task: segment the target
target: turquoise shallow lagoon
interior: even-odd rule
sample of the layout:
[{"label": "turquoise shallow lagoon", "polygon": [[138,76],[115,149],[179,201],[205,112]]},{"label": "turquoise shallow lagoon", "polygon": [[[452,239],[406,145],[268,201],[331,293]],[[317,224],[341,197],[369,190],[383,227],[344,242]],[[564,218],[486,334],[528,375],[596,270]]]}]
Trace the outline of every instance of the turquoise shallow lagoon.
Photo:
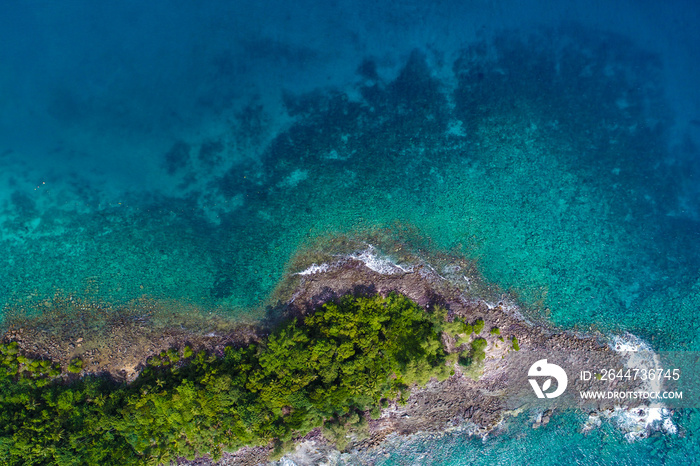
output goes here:
[{"label": "turquoise shallow lagoon", "polygon": [[[698,6],[677,2],[663,11],[652,3],[611,5],[569,2],[555,9],[538,3],[422,2],[281,5],[274,2],[195,5],[182,1],[163,7],[128,2],[110,6],[32,2],[10,8],[3,22],[0,64],[0,238],[5,258],[0,264],[0,301],[6,315],[39,314],[57,293],[121,306],[141,297],[183,303],[236,320],[256,321],[274,304],[274,289],[312,247],[336,236],[401,240],[418,256],[451,255],[475,261],[485,278],[516,298],[529,313],[563,327],[634,333],[659,350],[700,350],[700,96],[697,87]],[[628,442],[612,424],[583,435],[578,414],[565,414],[540,431],[518,418],[485,439],[454,434],[438,439],[415,439],[395,444],[375,464],[553,464],[567,457],[565,464],[694,464],[699,453],[700,420],[695,410],[676,412],[680,433]],[[400,260],[398,251],[382,252]]]}]

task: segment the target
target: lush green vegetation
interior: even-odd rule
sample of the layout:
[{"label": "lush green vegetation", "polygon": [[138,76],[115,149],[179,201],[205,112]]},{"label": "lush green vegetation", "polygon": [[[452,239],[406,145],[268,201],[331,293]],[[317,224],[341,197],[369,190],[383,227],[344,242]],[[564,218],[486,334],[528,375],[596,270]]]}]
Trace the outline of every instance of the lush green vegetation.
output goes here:
[{"label": "lush green vegetation", "polygon": [[[455,317],[450,321],[448,319],[448,310],[441,306],[435,306],[433,313],[433,321],[438,331],[443,332],[455,338],[456,346],[460,346],[472,342],[471,335],[479,335],[485,327],[485,323],[483,319],[479,318],[475,320],[473,324],[467,323],[463,318]],[[493,335],[500,335],[500,328],[494,327],[489,331]]]},{"label": "lush green vegetation", "polygon": [[[476,319],[473,324],[469,324],[463,319],[459,317],[454,317],[450,322],[448,319],[448,313],[446,309],[440,306],[436,306],[433,313],[433,320],[434,324],[439,331],[447,334],[455,339],[455,346],[464,348],[462,351],[449,357],[451,361],[455,360],[465,368],[464,373],[468,376],[478,380],[481,373],[482,363],[486,356],[487,340],[478,336],[483,330],[485,326],[484,320],[480,318]],[[500,331],[497,327],[493,327],[489,333],[493,335],[500,335]],[[473,339],[472,340],[472,336],[477,336]]]},{"label": "lush green vegetation", "polygon": [[513,336],[511,341],[513,350],[518,351],[520,350],[519,342],[517,338],[518,337]]},{"label": "lush green vegetation", "polygon": [[376,416],[389,399],[405,400],[412,385],[425,383],[431,377],[445,378],[451,373],[439,334],[444,323],[440,313],[429,314],[404,296],[393,294],[386,297],[346,297],[336,303],[328,303],[300,323],[294,321],[273,332],[265,342],[242,348],[227,348],[222,358],[187,348],[166,351],[153,358],[135,382],[124,386],[91,376],[78,378],[83,364],[75,359],[65,371],[48,361],[33,360],[21,354],[16,343],[0,345],[0,460],[4,465],[75,464],[128,465],[166,462],[176,456],[193,457],[207,452],[217,458],[224,449],[236,449],[245,445],[267,445],[273,442],[279,451],[294,438],[318,426],[342,448],[347,442],[347,430],[355,430],[360,437],[366,426],[365,409]]},{"label": "lush green vegetation", "polygon": [[486,355],[485,351],[487,346],[487,341],[482,338],[477,338],[471,342],[471,349],[470,356],[471,360],[477,362],[481,362],[485,359]]},{"label": "lush green vegetation", "polygon": [[477,319],[474,324],[473,326],[473,330],[474,334],[479,335],[483,329],[485,324],[483,319]]}]

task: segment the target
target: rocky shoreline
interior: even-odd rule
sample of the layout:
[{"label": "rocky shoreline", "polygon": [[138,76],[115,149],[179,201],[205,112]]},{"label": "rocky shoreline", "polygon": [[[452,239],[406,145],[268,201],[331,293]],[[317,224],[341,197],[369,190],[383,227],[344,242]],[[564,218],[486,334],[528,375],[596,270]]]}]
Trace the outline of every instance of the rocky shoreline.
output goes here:
[{"label": "rocky shoreline", "polygon": [[[575,399],[574,393],[594,388],[597,380],[581,381],[572,375],[594,368],[628,367],[629,354],[615,350],[603,334],[563,331],[552,328],[544,323],[527,320],[515,304],[504,295],[492,295],[500,300],[494,302],[469,292],[470,285],[480,278],[463,275],[458,265],[439,272],[427,264],[400,266],[377,255],[373,248],[362,253],[343,256],[331,263],[313,264],[295,276],[286,310],[289,316],[304,316],[321,304],[347,294],[402,293],[428,310],[437,304],[447,308],[452,318],[459,317],[469,321],[484,319],[486,329],[499,328],[499,335],[483,330],[482,335],[488,342],[482,375],[476,381],[457,365],[455,374],[443,382],[433,380],[421,388],[414,388],[405,406],[393,402],[383,410],[380,419],[371,420],[367,412],[368,432],[365,439],[353,439],[345,451],[353,454],[380,455],[388,439],[404,436],[434,436],[457,430],[473,435],[487,435],[507,417],[524,413],[532,418],[532,428],[546,427],[558,409],[578,408],[589,412],[593,421],[612,414],[612,407],[602,402],[590,403]],[[529,363],[546,358],[565,366],[569,375],[570,395],[538,403],[527,380]],[[288,454],[278,464],[292,465],[339,464],[343,455],[325,440],[319,430],[315,430],[297,441],[296,451]],[[181,461],[181,464],[230,464],[253,465],[265,462],[265,449],[256,448],[225,455],[219,463]],[[617,390],[641,389],[644,385],[638,381],[619,381],[609,386]],[[445,336],[443,342],[450,353],[458,350],[455,339]],[[506,342],[513,337],[517,338],[520,348],[517,352]],[[462,278],[463,287],[448,278],[448,274]],[[638,430],[648,426],[641,417]]]},{"label": "rocky shoreline", "polygon": [[44,302],[46,313],[30,319],[14,318],[0,341],[6,342],[17,341],[22,352],[36,358],[45,358],[60,364],[64,368],[77,358],[83,361],[83,370],[78,376],[89,374],[100,374],[118,382],[131,382],[137,377],[148,359],[172,348],[181,348],[187,345],[197,351],[201,350],[222,355],[226,344],[242,346],[260,339],[263,332],[258,326],[231,322],[214,314],[204,315],[197,309],[178,309],[173,312],[173,303],[143,298],[113,309],[105,304],[82,301],[76,298],[58,295]]},{"label": "rocky shoreline", "polygon": [[[486,356],[479,375],[456,363],[454,375],[442,382],[432,380],[425,387],[414,388],[404,406],[391,401],[378,419],[369,419],[366,435],[351,439],[346,451],[367,454],[380,453],[386,441],[397,436],[437,435],[458,429],[473,435],[486,435],[509,416],[524,413],[532,418],[534,428],[545,427],[559,409],[575,408],[590,412],[593,421],[611,412],[613,406],[576,399],[579,391],[600,388],[598,379],[580,380],[577,376],[581,371],[615,367],[629,367],[629,353],[614,350],[609,339],[599,333],[579,333],[554,329],[545,323],[526,319],[515,304],[507,296],[479,285],[480,277],[467,274],[467,269],[453,263],[438,270],[426,263],[417,261],[402,267],[370,248],[359,253],[330,257],[332,261],[312,265],[290,276],[285,286],[286,296],[277,307],[285,317],[303,317],[324,303],[349,293],[359,295],[401,293],[428,310],[440,306],[448,310],[448,319],[460,318],[469,323],[482,318],[485,327],[480,336],[487,341]],[[24,330],[12,329],[4,339],[18,341],[24,350],[37,353],[63,363],[76,356],[91,359],[85,370],[94,373],[107,373],[117,380],[132,381],[147,358],[169,347],[188,344],[217,353],[227,344],[243,344],[260,339],[266,331],[252,326],[219,327],[219,332],[194,332],[181,328],[160,328],[135,319],[126,319],[112,330],[110,338],[97,347],[90,337],[77,337],[68,347],[44,335],[37,326]],[[570,390],[555,400],[537,400],[528,381],[528,367],[543,358],[566,369]],[[342,456],[316,429],[296,441],[296,450],[284,457],[285,464],[301,464],[337,463]],[[226,453],[216,464],[205,457],[192,461],[181,459],[178,464],[198,465],[217,464],[254,465],[269,462],[272,446],[241,449],[234,453]],[[608,386],[617,390],[631,390],[645,388],[641,382],[620,380]],[[465,348],[455,337],[443,335],[443,344],[450,354]],[[519,349],[512,344],[513,338],[517,339]]]}]

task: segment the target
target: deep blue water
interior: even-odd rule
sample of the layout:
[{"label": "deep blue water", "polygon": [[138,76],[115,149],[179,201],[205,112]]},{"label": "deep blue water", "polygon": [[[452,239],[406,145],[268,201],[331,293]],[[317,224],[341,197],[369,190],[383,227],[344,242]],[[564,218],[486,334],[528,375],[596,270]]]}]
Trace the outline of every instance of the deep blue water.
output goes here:
[{"label": "deep blue water", "polygon": [[[477,260],[486,278],[513,293],[522,303],[561,326],[632,332],[660,350],[700,350],[700,86],[700,8],[693,2],[470,1],[322,2],[139,2],[97,3],[77,0],[64,3],[29,1],[4,5],[0,26],[0,240],[6,255],[1,265],[0,300],[6,310],[34,313],[57,293],[121,304],[140,297],[187,302],[205,311],[213,309],[234,319],[261,317],[270,294],[289,269],[290,260],[316,239],[337,234],[358,235],[379,231],[399,239],[409,228],[437,250]],[[438,441],[407,441],[382,461],[396,464],[695,464],[700,424],[696,411],[676,413],[682,435],[657,434],[630,444],[611,424],[584,436],[574,413],[537,432],[519,421],[484,440],[454,434]]]}]

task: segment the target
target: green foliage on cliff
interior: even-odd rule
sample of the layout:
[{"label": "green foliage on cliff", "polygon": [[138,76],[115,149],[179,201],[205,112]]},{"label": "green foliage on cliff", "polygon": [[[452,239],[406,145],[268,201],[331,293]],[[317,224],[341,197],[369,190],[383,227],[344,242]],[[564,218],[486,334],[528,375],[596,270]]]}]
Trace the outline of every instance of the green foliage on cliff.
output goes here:
[{"label": "green foliage on cliff", "polygon": [[473,327],[473,331],[476,335],[480,334],[484,327],[485,323],[483,319],[477,319],[474,324]]},{"label": "green foliage on cliff", "polygon": [[[475,326],[466,322],[463,318],[455,317],[450,321],[448,321],[448,311],[443,307],[438,305],[434,307],[431,319],[437,331],[442,332],[456,339],[456,347],[469,342],[472,335],[475,331]],[[481,325],[481,327],[476,327],[480,331],[484,324],[482,319],[476,321],[475,325]]]},{"label": "green foliage on cliff", "polygon": [[484,360],[486,355],[485,351],[487,346],[487,341],[482,338],[478,338],[471,342],[471,351],[470,355],[472,360],[478,363]]},{"label": "green foliage on cliff", "polygon": [[359,412],[354,412],[325,421],[322,428],[322,432],[325,438],[333,442],[341,450],[348,446],[351,439],[358,440],[366,439],[369,435],[368,423],[366,418]]},{"label": "green foliage on cliff", "polygon": [[83,364],[82,360],[76,358],[76,359],[72,360],[67,368],[67,371],[73,373],[81,373]]},{"label": "green foliage on cliff", "polygon": [[405,399],[412,383],[424,384],[431,377],[446,378],[449,372],[435,319],[406,297],[394,294],[385,297],[346,297],[335,303],[327,303],[302,323],[294,321],[274,332],[261,344],[238,349],[227,347],[223,358],[201,352],[196,354],[187,346],[181,353],[171,349],[153,358],[136,381],[128,385],[118,385],[90,376],[79,379],[72,373],[81,371],[82,363],[76,359],[64,373],[48,361],[35,361],[20,354],[16,343],[0,345],[0,462],[5,465],[64,464],[136,465],[166,463],[177,455],[190,458],[207,453],[218,459],[224,449],[233,450],[245,445],[266,445],[272,442],[282,451],[292,438],[320,426],[341,447],[347,442],[349,430],[359,439],[366,425],[362,412],[369,409],[376,413],[391,398]]}]

